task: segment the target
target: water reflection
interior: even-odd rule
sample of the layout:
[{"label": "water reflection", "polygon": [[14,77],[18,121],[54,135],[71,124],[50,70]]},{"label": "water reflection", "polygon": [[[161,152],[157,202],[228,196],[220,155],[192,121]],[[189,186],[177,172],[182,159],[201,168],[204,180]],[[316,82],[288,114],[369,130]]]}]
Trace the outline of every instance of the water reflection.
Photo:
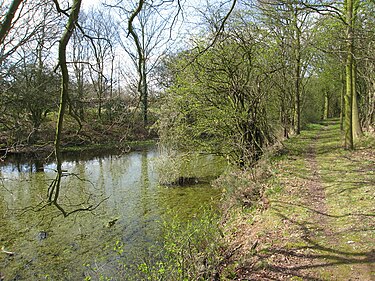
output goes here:
[{"label": "water reflection", "polygon": [[[60,200],[62,205],[67,208],[74,208],[82,204],[86,206],[99,202],[104,198],[108,198],[95,211],[86,213],[77,213],[67,218],[62,218],[58,210],[51,206],[38,205],[46,198],[48,185],[54,178],[55,164],[45,164],[41,173],[41,165],[27,163],[4,165],[0,167],[0,211],[1,221],[0,246],[17,253],[12,257],[0,253],[0,272],[5,276],[5,280],[83,280],[86,272],[91,270],[95,266],[102,273],[110,276],[116,266],[116,259],[118,255],[114,249],[115,242],[120,241],[124,244],[124,255],[130,264],[140,259],[150,246],[161,241],[162,231],[160,222],[172,209],[173,214],[180,213],[183,220],[195,216],[201,206],[212,201],[220,196],[219,191],[211,188],[207,185],[179,188],[167,188],[158,185],[158,175],[153,163],[158,155],[157,150],[149,150],[120,156],[112,155],[87,160],[73,159],[64,162],[63,169],[71,175],[63,178]],[[214,160],[206,158],[206,163],[200,163],[199,172]],[[40,239],[42,233],[46,233],[45,239]],[[219,173],[221,169],[211,169]]]}]

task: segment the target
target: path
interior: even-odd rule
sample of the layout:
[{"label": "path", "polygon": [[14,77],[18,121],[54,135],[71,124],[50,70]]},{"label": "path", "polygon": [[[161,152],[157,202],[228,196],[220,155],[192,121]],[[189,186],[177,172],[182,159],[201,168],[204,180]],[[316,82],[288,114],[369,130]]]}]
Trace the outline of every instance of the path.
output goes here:
[{"label": "path", "polygon": [[277,159],[273,165],[274,176],[268,190],[269,208],[256,217],[256,221],[251,227],[250,239],[259,241],[257,248],[251,253],[237,272],[238,280],[347,280],[375,281],[375,147],[360,148],[353,153],[342,149],[340,132],[338,124],[332,121],[321,125],[314,125],[297,137],[285,143],[287,153]]}]

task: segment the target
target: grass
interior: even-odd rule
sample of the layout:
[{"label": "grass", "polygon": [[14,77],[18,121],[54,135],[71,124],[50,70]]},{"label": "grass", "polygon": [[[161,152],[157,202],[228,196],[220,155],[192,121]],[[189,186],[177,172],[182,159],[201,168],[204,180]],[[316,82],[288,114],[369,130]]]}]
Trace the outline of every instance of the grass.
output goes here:
[{"label": "grass", "polygon": [[[368,136],[356,143],[357,150],[351,151],[343,149],[342,137],[339,125],[334,119],[317,124],[312,124],[299,135],[284,142],[281,151],[270,158],[269,169],[272,175],[262,181],[265,186],[262,200],[268,202],[267,206],[251,213],[243,212],[237,215],[236,223],[242,225],[242,229],[237,235],[247,235],[248,240],[259,242],[256,251],[251,250],[252,244],[243,245],[238,256],[249,255],[236,269],[237,277],[252,280],[268,280],[274,278],[278,280],[373,280],[375,260],[374,254],[375,228],[374,218],[375,195],[374,191],[375,181],[374,166],[375,168],[374,137]],[[250,215],[253,219],[251,225],[244,226]],[[237,244],[242,243],[242,239],[237,237]]]}]

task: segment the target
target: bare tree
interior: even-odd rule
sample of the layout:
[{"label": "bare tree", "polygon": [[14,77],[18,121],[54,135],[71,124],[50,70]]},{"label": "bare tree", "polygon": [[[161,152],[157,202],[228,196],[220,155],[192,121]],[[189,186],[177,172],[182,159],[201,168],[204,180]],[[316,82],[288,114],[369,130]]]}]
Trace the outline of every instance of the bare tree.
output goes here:
[{"label": "bare tree", "polygon": [[[15,54],[18,48],[34,39],[34,37],[52,20],[56,20],[51,16],[47,17],[35,17],[34,14],[44,15],[48,14],[51,15],[52,4],[45,0],[41,0],[39,1],[13,1],[6,14],[1,16],[3,19],[1,26],[0,43],[0,65],[3,66],[6,60],[14,54]],[[2,76],[6,75],[4,67],[1,68]],[[16,62],[12,57],[12,65]]]},{"label": "bare tree", "polygon": [[16,52],[19,47],[30,41],[37,32],[42,28],[45,23],[43,18],[34,17],[35,14],[43,14],[46,6],[49,6],[42,1],[29,2],[25,1],[13,1],[6,14],[1,16],[4,18],[1,25],[0,38],[0,63],[2,64],[4,60]]},{"label": "bare tree", "polygon": [[[74,34],[72,36],[72,50],[71,50],[73,73],[74,71],[74,81],[75,89],[70,98],[71,103],[69,109],[75,115],[79,118],[80,122],[84,120],[84,99],[88,81],[87,77],[89,69],[89,65],[88,65],[90,53],[90,46],[87,41],[82,35],[79,31],[75,30]],[[80,23],[85,22],[86,18],[87,18],[86,14],[81,13],[80,18]]]},{"label": "bare tree", "polygon": [[87,15],[85,30],[85,35],[92,39],[89,45],[91,50],[91,56],[93,60],[90,64],[89,72],[96,94],[98,102],[98,115],[101,119],[104,98],[110,96],[111,89],[113,88],[112,81],[115,53],[115,41],[117,37],[117,33],[116,24],[113,19],[113,16],[109,13],[100,9],[96,9],[92,8]]},{"label": "bare tree", "polygon": [[[291,119],[292,126],[296,134],[299,134],[301,129],[301,115],[303,86],[303,79],[305,76],[309,62],[310,56],[308,48],[309,44],[309,29],[313,27],[312,15],[312,11],[303,4],[288,0],[284,1],[266,1],[260,0],[259,5],[265,25],[270,28],[270,33],[275,37],[275,41],[279,43],[278,50],[283,53],[280,58],[284,60],[283,66],[286,72],[284,76],[285,80],[281,85],[284,84],[283,93],[292,92],[294,101]],[[285,113],[287,109],[285,106],[284,94],[281,101],[282,112],[283,118],[284,128],[288,127],[288,122]]]},{"label": "bare tree", "polygon": [[[60,195],[61,180],[63,176],[62,164],[61,143],[64,117],[68,101],[69,87],[69,74],[67,64],[66,50],[70,39],[77,25],[82,0],[74,0],[68,19],[65,29],[59,42],[58,59],[58,65],[61,71],[61,91],[57,124],[55,138],[55,154],[57,165],[57,174],[55,179],[50,186],[48,190],[48,199],[50,203],[54,205],[62,212],[64,216],[68,216],[70,213],[63,209],[63,207],[58,203],[59,193]],[[57,1],[58,0],[54,0],[58,11],[63,11]]]},{"label": "bare tree", "polygon": [[139,0],[130,7],[124,3],[114,6],[118,12],[121,23],[127,23],[121,26],[122,34],[119,38],[124,51],[127,53],[135,69],[137,76],[136,88],[139,96],[142,107],[142,115],[144,128],[148,126],[148,114],[150,87],[150,74],[159,62],[162,56],[168,52],[173,44],[174,33],[173,28],[175,26],[181,7],[179,1],[157,1],[150,3],[143,0]]},{"label": "bare tree", "polygon": [[[45,0],[37,1],[22,1],[16,10],[11,24],[0,45],[0,78],[2,82],[2,87],[1,106],[6,109],[1,113],[1,119],[9,124],[6,134],[9,141],[7,145],[13,145],[33,140],[46,114],[46,110],[51,109],[54,96],[54,81],[56,77],[51,71],[54,58],[53,52],[56,50],[57,33],[60,21],[55,12],[53,3]],[[42,99],[46,101],[43,103],[39,102]],[[18,132],[14,135],[12,131]]]}]

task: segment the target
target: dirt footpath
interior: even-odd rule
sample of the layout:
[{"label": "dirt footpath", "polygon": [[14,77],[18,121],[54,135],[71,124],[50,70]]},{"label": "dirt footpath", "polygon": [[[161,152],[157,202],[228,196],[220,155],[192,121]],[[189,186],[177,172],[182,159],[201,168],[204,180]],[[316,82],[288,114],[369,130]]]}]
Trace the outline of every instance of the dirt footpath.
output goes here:
[{"label": "dirt footpath", "polygon": [[357,149],[352,152],[343,149],[341,133],[337,122],[330,121],[316,125],[312,125],[300,135],[284,143],[284,153],[272,160],[272,174],[265,192],[267,206],[260,212],[246,216],[252,222],[243,233],[247,235],[249,240],[254,241],[252,248],[243,247],[242,260],[236,270],[236,276],[233,280],[347,280],[375,281],[375,149],[373,139],[368,138],[357,145]]}]

